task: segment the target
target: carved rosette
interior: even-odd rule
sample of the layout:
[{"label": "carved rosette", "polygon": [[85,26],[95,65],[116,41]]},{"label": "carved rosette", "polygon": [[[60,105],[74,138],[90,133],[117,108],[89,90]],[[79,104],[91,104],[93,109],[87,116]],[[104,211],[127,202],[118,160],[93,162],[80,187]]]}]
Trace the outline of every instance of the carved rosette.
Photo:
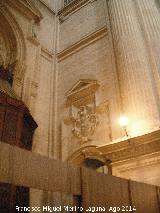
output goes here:
[{"label": "carved rosette", "polygon": [[88,106],[81,106],[78,112],[77,111],[77,116],[74,121],[74,126],[72,130],[72,132],[74,135],[76,137],[81,140],[82,144],[83,143],[87,142],[91,140],[91,138],[90,138],[94,133],[98,124],[98,116],[94,113],[92,108]]}]

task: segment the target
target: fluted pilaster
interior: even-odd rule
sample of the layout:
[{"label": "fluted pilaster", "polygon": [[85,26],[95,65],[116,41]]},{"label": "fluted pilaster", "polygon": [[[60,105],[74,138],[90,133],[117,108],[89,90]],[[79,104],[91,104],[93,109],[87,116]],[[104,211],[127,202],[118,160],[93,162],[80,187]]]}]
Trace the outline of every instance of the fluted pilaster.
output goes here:
[{"label": "fluted pilaster", "polygon": [[141,22],[142,22],[142,28],[144,28],[147,39],[152,40],[154,40],[160,38],[160,12],[158,7],[155,1],[156,0],[136,0],[135,3],[137,5],[137,9],[139,9]]},{"label": "fluted pilaster", "polygon": [[148,57],[144,40],[142,34],[141,29],[139,24],[135,6],[134,4],[134,0],[108,0],[108,8],[110,20],[113,39],[113,45],[114,45],[116,61],[121,93],[123,108],[124,113],[128,115],[130,119],[130,131],[135,133],[135,128],[137,133],[142,133],[150,128],[153,128],[159,125],[159,114],[157,104],[155,97],[155,93],[153,85],[154,83],[150,64],[148,61]]},{"label": "fluted pilaster", "polygon": [[141,24],[141,27],[144,33],[144,35],[148,49],[150,60],[151,65],[152,69],[155,79],[155,84],[158,92],[159,98],[160,101],[160,12],[160,8],[158,8],[158,0],[157,2],[153,0],[136,0],[135,2],[136,8],[137,6],[137,11],[139,15]]}]

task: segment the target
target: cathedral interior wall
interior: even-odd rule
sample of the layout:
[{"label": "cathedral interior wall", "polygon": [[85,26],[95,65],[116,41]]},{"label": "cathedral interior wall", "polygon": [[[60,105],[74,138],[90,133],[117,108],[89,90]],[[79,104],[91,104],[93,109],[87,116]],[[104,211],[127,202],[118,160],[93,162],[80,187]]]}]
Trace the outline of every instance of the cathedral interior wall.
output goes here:
[{"label": "cathedral interior wall", "polygon": [[[94,135],[94,143],[97,145],[101,145],[104,143],[109,143],[112,138],[120,137],[120,131],[118,125],[118,120],[120,107],[117,103],[119,102],[118,91],[116,71],[115,70],[115,64],[111,41],[109,25],[106,21],[106,14],[103,1],[93,1],[81,8],[75,13],[71,14],[60,24],[59,31],[59,51],[60,53],[75,46],[75,52],[74,50],[63,58],[59,58],[58,69],[58,111],[59,119],[66,120],[69,116],[69,107],[66,107],[66,102],[67,98],[66,94],[71,88],[71,87],[81,79],[90,79],[97,80],[99,87],[95,95],[95,103],[96,107],[106,104],[106,107],[109,107],[109,112],[106,111],[112,119],[108,122],[108,115],[105,115],[105,118],[100,120],[101,126],[97,131],[97,134]],[[80,145],[71,132],[72,125],[65,125],[63,120],[62,134],[62,145],[64,156],[68,155],[67,152],[72,153],[74,149],[78,148]],[[92,35],[98,31],[102,32],[106,28],[106,33],[96,40],[92,40]],[[81,44],[80,42],[86,39],[86,46]],[[76,50],[78,43],[79,45],[78,50]],[[88,40],[92,41],[89,44]]]},{"label": "cathedral interior wall", "polygon": [[159,179],[160,173],[159,152],[156,152],[158,153],[148,155],[144,157],[144,156],[139,157],[131,159],[128,160],[115,163],[113,163],[113,175],[118,176],[124,178],[130,179],[136,181],[138,181],[150,184],[159,185],[160,185],[160,183]]},{"label": "cathedral interior wall", "polygon": [[[36,6],[34,14],[19,8],[18,4],[13,5],[12,3],[6,6],[6,19],[12,28],[17,41],[17,47],[15,51],[20,62],[13,86],[17,94],[25,103],[29,108],[38,125],[34,138],[33,147],[33,151],[51,157],[60,158],[66,161],[70,155],[81,147],[86,146],[72,133],[73,123],[73,115],[77,116],[80,106],[87,105],[91,106],[99,118],[99,122],[91,139],[86,145],[100,146],[123,140],[125,135],[124,129],[119,126],[118,120],[121,112],[120,79],[118,75],[120,73],[123,81],[122,88],[129,88],[130,92],[130,98],[134,93],[134,97],[131,102],[126,95],[128,91],[124,89],[124,94],[128,104],[132,104],[131,112],[137,107],[143,112],[144,108],[139,106],[141,99],[141,91],[136,89],[145,87],[143,92],[144,94],[147,108],[150,114],[157,115],[159,110],[157,108],[159,101],[158,91],[159,87],[159,43],[158,30],[152,35],[144,21],[144,15],[139,8],[135,14],[142,18],[138,23],[138,28],[136,22],[137,18],[133,19],[138,35],[143,41],[143,53],[149,51],[139,60],[138,56],[136,39],[134,40],[136,47],[127,34],[127,29],[132,35],[132,29],[125,25],[116,25],[113,21],[111,26],[109,19],[107,5],[105,0],[89,1],[77,9],[66,14],[62,11],[59,12],[62,1],[42,0],[34,0],[33,2]],[[86,83],[90,86],[95,80],[97,83],[97,87],[89,100],[82,101],[79,105],[73,104],[67,105],[67,94],[78,82],[77,90]],[[136,177],[135,180],[144,180],[144,176],[148,175],[147,171],[138,169],[131,171],[119,172],[122,165],[118,165],[113,164],[113,170],[115,175],[125,177]],[[139,78],[142,76],[137,70],[144,70],[143,67],[153,74],[150,87]],[[154,110],[150,105],[150,101],[153,97],[146,97],[148,93],[148,88],[154,90],[154,102]],[[125,77],[130,78],[130,70],[133,78],[136,71],[138,78],[131,81],[125,82]],[[156,162],[153,167],[153,175],[156,179],[159,166]],[[126,34],[121,41],[115,36],[120,32],[124,33],[123,28]],[[156,23],[158,23],[158,14],[156,9],[150,11],[149,14],[156,13]],[[126,60],[126,51],[127,49],[131,56],[129,61]],[[135,81],[142,83],[141,87],[136,87]],[[119,64],[119,68],[117,72],[117,60],[115,56],[117,56]],[[7,20],[7,13],[11,14],[10,19]],[[110,12],[113,12],[115,8],[110,7]],[[132,163],[139,163],[135,158]],[[114,21],[118,16],[112,16]],[[130,42],[133,46],[134,52],[130,46]],[[155,115],[154,120],[160,120]],[[137,174],[144,173],[143,177]],[[116,31],[116,26],[121,27]],[[126,48],[122,53],[121,48]],[[151,25],[158,29],[157,25]],[[116,32],[113,38],[111,34]],[[125,71],[126,75],[120,72]],[[122,40],[126,45],[122,45]],[[147,73],[143,73],[145,78]],[[114,31],[110,28],[115,27]],[[147,168],[150,170],[150,164]],[[125,14],[122,9],[121,13]],[[152,117],[148,122],[152,121]]]},{"label": "cathedral interior wall", "polygon": [[[30,110],[38,124],[39,128],[37,130],[35,134],[33,146],[33,151],[37,152],[43,155],[48,155],[48,148],[49,140],[51,141],[50,135],[51,123],[50,116],[52,109],[51,105],[52,91],[54,71],[55,31],[55,15],[54,11],[49,10],[46,6],[39,1],[35,1],[37,8],[42,15],[43,19],[39,22],[36,22],[32,17],[25,15],[18,9],[17,9],[11,5],[8,6],[8,10],[9,10],[20,29],[24,39],[25,53],[25,60],[23,60],[24,71],[23,82],[20,82],[23,85],[21,87],[17,92],[21,97]],[[16,82],[15,83],[15,88],[19,87],[17,86],[19,82]]]},{"label": "cathedral interior wall", "polygon": [[59,37],[59,50],[60,52],[71,45],[79,41],[83,38],[92,33],[106,26],[105,13],[105,11],[103,7],[103,1],[92,1],[94,2],[90,2],[77,10],[77,11],[70,14],[66,17],[64,21],[60,24]]}]

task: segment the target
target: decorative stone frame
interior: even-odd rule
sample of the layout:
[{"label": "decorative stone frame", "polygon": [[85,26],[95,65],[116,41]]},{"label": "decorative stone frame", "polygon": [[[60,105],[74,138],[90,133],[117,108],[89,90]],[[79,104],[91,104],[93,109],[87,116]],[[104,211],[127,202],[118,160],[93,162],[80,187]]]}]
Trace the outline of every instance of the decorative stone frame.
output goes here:
[{"label": "decorative stone frame", "polygon": [[1,0],[0,3],[0,19],[2,16],[6,23],[6,29],[10,29],[10,33],[8,37],[12,38],[11,39],[11,44],[15,45],[15,53],[14,58],[10,61],[8,62],[10,63],[14,62],[14,73],[13,86],[14,90],[18,97],[23,99],[23,81],[26,68],[26,46],[25,42],[26,42],[23,32],[19,25],[10,11],[11,7],[14,10],[18,11],[22,16],[28,19],[31,23],[31,31],[33,31],[29,34],[27,39],[39,45],[39,42],[35,36],[32,28],[33,28],[35,24],[39,24],[43,17],[42,13],[40,11],[32,0],[18,0],[14,1],[10,0]]},{"label": "decorative stone frame", "polygon": [[[15,91],[19,98],[21,98],[22,94],[22,89],[23,81],[26,65],[25,66],[26,56],[26,49],[24,36],[22,31],[15,19],[9,10],[6,5],[2,4],[4,3],[2,1],[0,4],[1,7],[0,12],[0,17],[1,21],[4,21],[5,25],[5,26],[2,25],[1,29],[2,33],[5,37],[8,42],[8,48],[7,50],[9,55],[7,61],[6,60],[6,65],[9,64],[13,64],[14,62],[14,72],[13,87]],[[14,55],[13,52],[13,48],[14,50]]]},{"label": "decorative stone frame", "polygon": [[99,85],[97,81],[96,80],[86,79],[80,79],[66,94],[66,107],[69,108],[69,117],[67,120],[69,119],[70,121],[69,123],[73,121],[79,109],[84,106],[90,105],[93,109],[94,110],[96,110],[95,95],[96,92],[99,87]]},{"label": "decorative stone frame", "polygon": [[79,107],[88,103],[93,102],[94,102],[95,97],[95,93],[97,90],[99,86],[99,85],[96,80],[85,79],[81,79],[68,91],[66,95],[67,97],[67,105],[69,106],[73,105],[74,106]]},{"label": "decorative stone frame", "polygon": [[[78,114],[82,106],[91,106],[94,112],[98,117],[98,123],[95,133],[91,136],[91,140],[85,141],[80,142],[79,140],[79,144],[76,148],[70,149],[68,155],[64,159],[75,164],[82,166],[86,166],[85,164],[89,162],[91,164],[95,161],[100,168],[103,165],[108,166],[105,168],[110,168],[110,161],[107,165],[107,160],[98,149],[99,144],[101,139],[105,137],[99,138],[99,136],[105,127],[108,134],[108,140],[112,140],[112,136],[110,124],[109,103],[106,99],[106,101],[97,105],[97,98],[98,93],[97,92],[99,85],[96,80],[88,79],[80,79],[66,94],[66,105],[68,116],[64,119],[63,123],[64,123],[63,127],[68,133],[63,135],[62,132],[62,137],[66,146],[66,144],[70,139],[72,144],[78,144],[78,140],[74,139],[70,136],[67,140],[67,135],[70,134],[69,132],[74,123],[79,117],[76,117],[78,110]],[[104,127],[104,122],[103,117],[106,122]]]}]

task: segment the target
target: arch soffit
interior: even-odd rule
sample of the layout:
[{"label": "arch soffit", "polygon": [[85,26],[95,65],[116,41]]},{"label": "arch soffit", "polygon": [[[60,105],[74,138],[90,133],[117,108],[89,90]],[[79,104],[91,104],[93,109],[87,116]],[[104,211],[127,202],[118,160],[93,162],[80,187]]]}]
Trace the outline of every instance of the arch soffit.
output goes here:
[{"label": "arch soffit", "polygon": [[[11,54],[8,63],[11,63],[16,62],[16,69],[14,74],[17,75],[17,74],[20,75],[16,77],[19,77],[21,79],[24,71],[26,56],[26,48],[25,41],[22,30],[21,29],[19,25],[16,21],[14,17],[7,7],[3,5],[0,9],[0,18],[1,32],[4,36],[4,39],[9,42],[10,48],[9,46]],[[18,73],[16,73],[17,71],[18,69]]]},{"label": "arch soffit", "polygon": [[17,82],[17,79],[20,84],[24,81],[23,80],[26,67],[26,46],[24,36],[22,31],[19,25],[15,19],[15,18],[9,10],[5,5],[3,5],[0,10],[0,25],[2,21],[3,23],[1,29],[3,35],[6,41],[6,47],[8,46],[7,52],[8,51],[10,52],[8,57],[7,60],[8,60],[5,65],[12,64],[14,64],[14,81],[16,80]]}]

